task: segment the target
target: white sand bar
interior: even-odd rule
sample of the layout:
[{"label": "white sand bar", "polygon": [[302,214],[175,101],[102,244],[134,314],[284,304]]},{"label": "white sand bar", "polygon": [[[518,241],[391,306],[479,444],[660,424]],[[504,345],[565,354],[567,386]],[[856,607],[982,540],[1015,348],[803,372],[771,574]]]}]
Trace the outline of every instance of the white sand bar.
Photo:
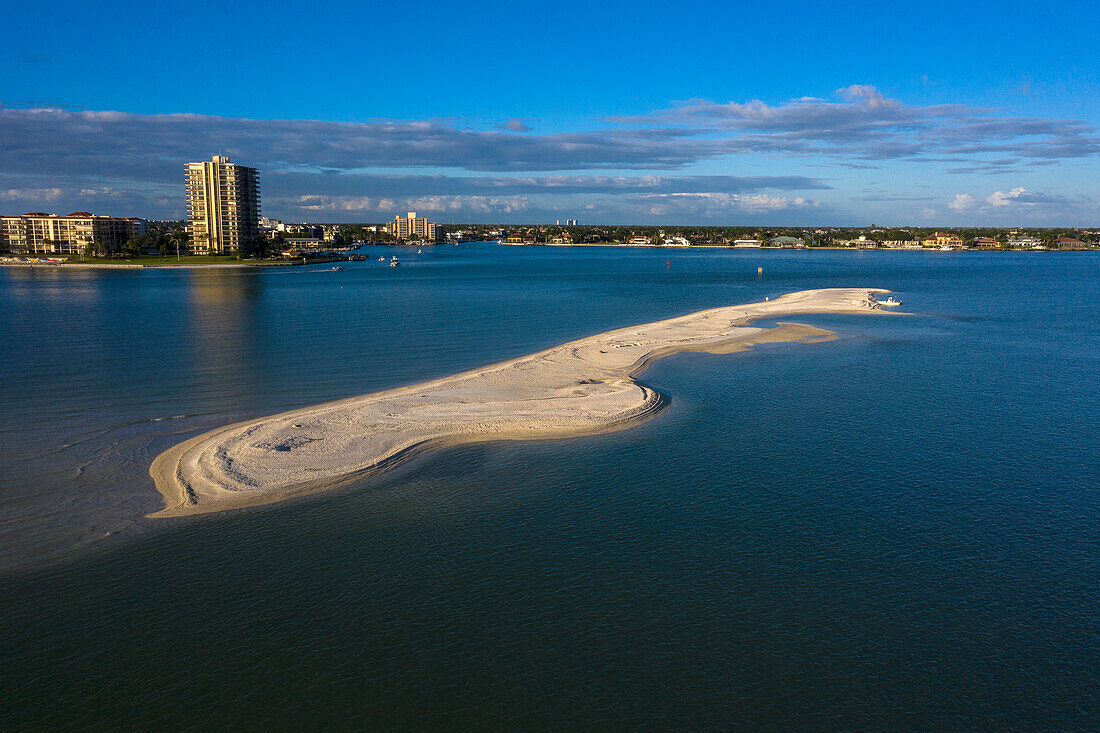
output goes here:
[{"label": "white sand bar", "polygon": [[166,507],[152,516],[179,516],[264,504],[358,480],[431,448],[485,440],[549,438],[598,433],[626,428],[655,415],[666,402],[659,392],[633,379],[654,359],[680,351],[733,352],[764,342],[824,340],[833,334],[805,325],[783,324],[770,330],[748,326],[753,320],[809,313],[883,313],[874,300],[878,289],[828,289],[791,293],[770,301],[712,309],[583,338],[532,355],[432,381],[290,411],[218,428],[177,445],[155,458],[150,470]]}]

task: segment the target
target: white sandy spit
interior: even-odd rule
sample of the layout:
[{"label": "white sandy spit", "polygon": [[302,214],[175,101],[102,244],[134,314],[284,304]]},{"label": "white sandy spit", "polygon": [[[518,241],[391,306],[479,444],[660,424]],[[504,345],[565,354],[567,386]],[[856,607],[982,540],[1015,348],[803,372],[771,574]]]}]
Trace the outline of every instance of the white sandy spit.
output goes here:
[{"label": "white sandy spit", "polygon": [[718,308],[591,336],[524,357],[429,382],[294,410],[218,428],[177,445],[155,458],[150,470],[166,507],[152,516],[180,516],[273,502],[351,482],[394,465],[422,451],[448,445],[489,440],[537,439],[598,433],[626,428],[655,415],[666,402],[659,392],[634,380],[653,359],[681,351],[733,352],[764,342],[825,340],[833,334],[805,325],[783,324],[771,330],[747,326],[753,320],[809,313],[882,313],[873,294],[889,292],[876,289],[829,289],[794,292],[770,301]]}]

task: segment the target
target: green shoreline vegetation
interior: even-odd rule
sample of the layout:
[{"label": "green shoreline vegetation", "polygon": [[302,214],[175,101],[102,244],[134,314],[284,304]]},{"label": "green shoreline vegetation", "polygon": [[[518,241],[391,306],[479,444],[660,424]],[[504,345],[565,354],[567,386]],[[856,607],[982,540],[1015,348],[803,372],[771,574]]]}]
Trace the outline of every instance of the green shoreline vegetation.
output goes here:
[{"label": "green shoreline vegetation", "polygon": [[[443,242],[500,241],[515,246],[656,246],[689,248],[870,249],[985,251],[1092,250],[1100,248],[1100,228],[947,228],[894,226],[846,227],[667,226],[649,225],[441,224]],[[183,221],[149,221],[150,230],[110,252],[99,242],[88,243],[80,253],[11,251],[0,237],[0,265],[57,265],[155,267],[250,266],[282,266],[345,260],[349,250],[371,244],[428,246],[434,243],[400,241],[377,224],[295,224],[293,230],[273,232],[252,242],[245,251],[223,254],[189,253],[192,245]],[[308,232],[316,239],[315,249],[299,250],[293,235]],[[321,242],[318,230],[326,232]]]},{"label": "green shoreline vegetation", "polygon": [[166,258],[158,255],[151,255],[127,258],[115,257],[82,258],[78,255],[72,255],[65,258],[43,254],[0,254],[0,265],[31,265],[36,266],[124,268],[128,267],[155,268],[220,266],[263,267],[282,267],[338,261],[345,261],[346,257],[325,255],[325,256],[291,259],[279,257],[263,259],[238,257],[234,255],[181,255],[178,259],[174,256]]},{"label": "green shoreline vegetation", "polygon": [[940,249],[946,247],[962,250],[1058,250],[1091,249],[1100,247],[1100,228],[986,228],[877,226],[861,227],[800,227],[645,225],[449,225],[444,228],[449,241],[509,239],[508,244],[525,245],[588,245],[681,246],[850,249]]}]

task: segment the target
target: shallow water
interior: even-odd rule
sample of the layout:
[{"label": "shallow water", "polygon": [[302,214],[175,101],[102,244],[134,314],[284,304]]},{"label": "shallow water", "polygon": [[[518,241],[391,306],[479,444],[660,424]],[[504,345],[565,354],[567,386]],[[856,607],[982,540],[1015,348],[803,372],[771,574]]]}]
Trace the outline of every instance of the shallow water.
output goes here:
[{"label": "shallow water", "polygon": [[[1100,259],[1095,253],[762,252],[519,248],[473,245],[400,252],[403,268],[352,262],[343,273],[321,269],[107,272],[0,269],[0,558],[8,573],[0,581],[0,727],[141,724],[253,726],[686,727],[951,727],[1096,728],[1100,538],[1100,320],[1096,316]],[[624,433],[563,441],[477,445],[433,454],[371,484],[285,505],[168,523],[141,518],[160,504],[146,473],[152,456],[189,435],[233,420],[431,378],[618,327],[803,288],[870,285],[895,290],[915,317],[810,316],[793,319],[835,330],[842,338],[825,344],[767,346],[735,356],[683,354],[658,362],[641,378],[671,396],[671,407],[656,420]]]}]

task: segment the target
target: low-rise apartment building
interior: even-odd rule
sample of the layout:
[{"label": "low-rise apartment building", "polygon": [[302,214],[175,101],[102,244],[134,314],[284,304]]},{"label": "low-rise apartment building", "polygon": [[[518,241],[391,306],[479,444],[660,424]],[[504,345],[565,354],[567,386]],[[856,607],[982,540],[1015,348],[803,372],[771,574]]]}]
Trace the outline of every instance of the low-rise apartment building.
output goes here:
[{"label": "low-rise apartment building", "polygon": [[38,212],[32,212],[21,215],[0,217],[0,243],[14,253],[41,254],[79,254],[90,244],[94,244],[109,252],[121,250],[128,241],[148,232],[148,222],[140,218],[100,216],[85,212],[75,212],[62,216]]}]

